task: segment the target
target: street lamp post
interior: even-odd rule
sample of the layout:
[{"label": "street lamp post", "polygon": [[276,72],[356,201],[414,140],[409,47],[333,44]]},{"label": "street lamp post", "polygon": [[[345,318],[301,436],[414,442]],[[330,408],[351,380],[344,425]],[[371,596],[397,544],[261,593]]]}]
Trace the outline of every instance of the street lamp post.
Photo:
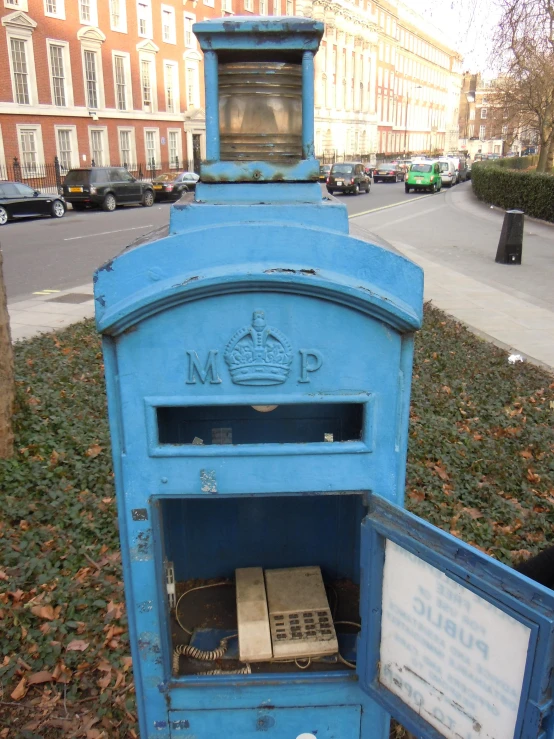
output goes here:
[{"label": "street lamp post", "polygon": [[[406,90],[406,100],[405,123],[404,147],[404,158],[406,158],[407,152],[407,143],[408,121],[408,112],[409,108],[410,94],[409,90]],[[415,90],[422,89],[422,85],[418,85],[413,88]]]}]

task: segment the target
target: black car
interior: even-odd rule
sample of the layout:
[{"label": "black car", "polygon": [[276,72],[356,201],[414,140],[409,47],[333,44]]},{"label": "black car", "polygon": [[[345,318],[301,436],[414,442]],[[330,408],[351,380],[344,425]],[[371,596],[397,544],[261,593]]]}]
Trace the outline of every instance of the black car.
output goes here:
[{"label": "black car", "polygon": [[331,165],[327,164],[325,164],[320,166],[319,171],[319,182],[326,182],[329,176],[331,168]]},{"label": "black car", "polygon": [[0,183],[0,225],[4,225],[7,221],[17,217],[28,216],[48,216],[56,218],[62,218],[66,211],[66,205],[63,198],[56,194],[42,194],[38,191],[22,183],[5,181]]},{"label": "black car", "polygon": [[369,194],[371,186],[371,180],[364,170],[364,164],[357,162],[344,162],[333,164],[327,181],[327,190],[331,195],[335,192],[350,193],[357,195],[362,190]]},{"label": "black car", "polygon": [[170,172],[162,173],[152,180],[152,184],[154,191],[156,201],[165,200],[178,200],[184,192],[194,191],[199,177],[197,174],[188,171],[179,173],[180,172]]},{"label": "black car", "polygon": [[123,167],[91,167],[93,168],[72,169],[66,174],[63,186],[63,193],[66,201],[72,204],[74,210],[83,210],[87,206],[100,206],[106,211],[114,211],[118,205],[133,204],[140,204],[147,207],[152,206],[154,202],[154,191],[150,182],[143,182],[135,178]]},{"label": "black car", "polygon": [[405,173],[402,167],[396,164],[383,164],[378,167],[374,173],[374,182],[384,182],[388,181],[395,182],[399,182],[405,180]]}]

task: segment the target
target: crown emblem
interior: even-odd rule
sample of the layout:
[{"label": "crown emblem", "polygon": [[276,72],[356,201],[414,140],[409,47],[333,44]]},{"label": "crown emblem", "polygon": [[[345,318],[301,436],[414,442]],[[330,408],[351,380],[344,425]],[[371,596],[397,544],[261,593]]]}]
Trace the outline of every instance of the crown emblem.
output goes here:
[{"label": "crown emblem", "polygon": [[278,330],[267,326],[264,311],[258,310],[253,313],[252,325],[243,328],[236,332],[227,345],[224,356],[230,371],[232,381],[236,384],[243,385],[274,385],[284,383],[287,379],[292,361],[292,348],[287,338]]}]

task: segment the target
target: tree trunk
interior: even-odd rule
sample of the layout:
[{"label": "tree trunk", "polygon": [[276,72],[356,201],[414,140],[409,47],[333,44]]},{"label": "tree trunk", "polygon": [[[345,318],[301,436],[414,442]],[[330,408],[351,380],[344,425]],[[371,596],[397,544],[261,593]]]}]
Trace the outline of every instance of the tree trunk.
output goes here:
[{"label": "tree trunk", "polygon": [[536,169],[537,172],[544,172],[546,171],[549,147],[547,142],[541,142],[539,154],[539,158]]},{"label": "tree trunk", "polygon": [[552,139],[549,144],[547,157],[546,168],[545,172],[551,173],[554,166],[554,139]]},{"label": "tree trunk", "polygon": [[14,446],[14,438],[12,426],[12,420],[15,398],[15,387],[13,353],[10,330],[6,291],[3,277],[2,260],[2,252],[0,248],[0,458],[7,458],[13,456]]}]

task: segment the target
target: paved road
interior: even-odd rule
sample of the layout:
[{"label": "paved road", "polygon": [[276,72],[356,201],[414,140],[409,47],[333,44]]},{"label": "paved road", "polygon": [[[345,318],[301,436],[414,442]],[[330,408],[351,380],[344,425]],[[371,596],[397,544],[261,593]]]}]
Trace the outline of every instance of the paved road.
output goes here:
[{"label": "paved road", "polygon": [[9,301],[22,300],[35,292],[47,289],[60,290],[91,282],[93,271],[140,235],[166,223],[169,217],[169,204],[163,203],[149,208],[127,206],[110,213],[97,210],[78,212],[69,209],[63,219],[20,219],[0,227],[0,243],[3,254],[5,282]]},{"label": "paved road", "polygon": [[[475,201],[468,182],[437,194],[405,194],[403,183],[379,183],[373,185],[370,194],[336,196],[347,207],[351,220],[352,230],[362,229],[365,234],[375,233],[407,252],[410,248],[435,263],[449,267],[470,277],[522,297],[540,307],[554,309],[554,258],[554,226],[526,220],[523,264],[519,267],[497,265],[494,261],[501,225],[501,213]],[[77,213],[70,210],[63,219],[29,219],[8,224],[0,228],[0,242],[3,250],[5,279],[10,302],[24,299],[41,290],[61,290],[89,283],[95,269],[140,235],[168,222],[169,204],[156,204],[153,208],[126,207],[109,214],[98,210]]]},{"label": "paved road", "polygon": [[[412,259],[418,254],[434,263],[456,271],[485,285],[502,290],[515,297],[524,299],[538,307],[554,311],[554,225],[529,219],[525,220],[522,264],[518,266],[495,264],[495,259],[503,218],[503,211],[478,202],[474,197],[469,182],[460,184],[451,189],[444,189],[438,194],[405,194],[402,184],[375,185],[366,202],[374,197],[369,208],[362,206],[361,197],[344,199],[350,214],[352,231],[362,227],[366,232],[373,233],[390,242]],[[381,195],[378,188],[388,188],[388,207],[373,205]],[[380,209],[371,212],[371,207]]]}]

